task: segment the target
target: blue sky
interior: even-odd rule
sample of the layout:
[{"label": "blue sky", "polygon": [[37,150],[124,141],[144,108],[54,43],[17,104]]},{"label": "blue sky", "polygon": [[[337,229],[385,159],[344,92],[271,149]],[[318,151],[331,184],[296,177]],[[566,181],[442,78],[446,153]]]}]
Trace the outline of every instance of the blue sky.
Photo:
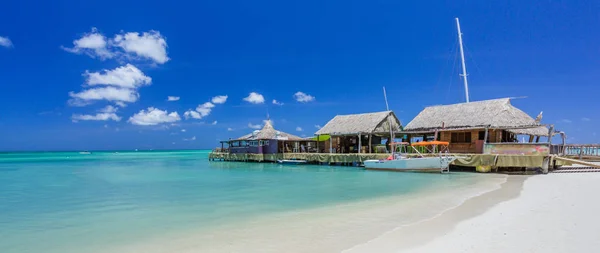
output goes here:
[{"label": "blue sky", "polygon": [[[63,150],[212,148],[222,139],[240,136],[253,130],[249,126],[260,124],[269,112],[276,128],[293,134],[310,136],[335,115],[385,110],[381,87],[386,86],[391,107],[405,125],[427,105],[463,102],[465,98],[455,59],[457,38],[454,17],[460,17],[465,41],[471,100],[527,96],[512,103],[534,117],[544,110],[543,122],[555,124],[558,129],[566,131],[571,143],[597,143],[600,139],[597,135],[600,50],[600,37],[596,31],[600,21],[598,1],[511,1],[419,1],[415,3],[400,1],[192,1],[185,2],[139,1],[12,1],[4,3],[0,9],[0,106],[0,150]],[[178,101],[167,101],[169,96],[179,97]],[[272,104],[274,99],[283,105]]]}]

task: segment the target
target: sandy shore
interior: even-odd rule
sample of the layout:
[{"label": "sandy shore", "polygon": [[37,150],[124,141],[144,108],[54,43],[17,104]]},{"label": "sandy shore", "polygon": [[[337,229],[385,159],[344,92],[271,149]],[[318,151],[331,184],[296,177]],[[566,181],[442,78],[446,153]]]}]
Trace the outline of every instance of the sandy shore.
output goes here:
[{"label": "sandy shore", "polygon": [[416,223],[436,217],[446,210],[452,210],[461,205],[467,200],[479,195],[498,190],[507,179],[507,175],[489,174],[467,179],[473,183],[461,183],[459,179],[450,175],[438,175],[446,178],[449,183],[436,187],[431,187],[426,191],[419,191],[413,194],[380,198],[370,200],[277,214],[272,214],[249,221],[230,224],[207,231],[189,231],[172,235],[165,234],[160,238],[115,248],[101,250],[100,252],[189,253],[196,252],[340,252],[366,242],[398,227],[411,226]]},{"label": "sandy shore", "polygon": [[521,176],[511,176],[501,189],[468,200],[464,204],[437,217],[415,225],[394,230],[366,243],[353,248],[345,252],[596,252],[600,246],[600,220],[597,216],[600,212],[600,203],[595,195],[600,189],[600,173],[577,173],[575,174],[552,174],[527,177]]}]

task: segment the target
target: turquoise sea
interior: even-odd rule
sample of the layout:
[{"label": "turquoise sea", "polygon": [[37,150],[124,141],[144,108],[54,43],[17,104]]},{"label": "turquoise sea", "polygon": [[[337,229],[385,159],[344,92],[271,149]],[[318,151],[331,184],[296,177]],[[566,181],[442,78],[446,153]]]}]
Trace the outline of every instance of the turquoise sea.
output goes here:
[{"label": "turquoise sea", "polygon": [[101,252],[109,247],[132,244],[179,231],[209,231],[213,227],[239,222],[274,213],[302,210],[384,197],[408,195],[436,187],[475,183],[478,175],[455,173],[447,175],[366,171],[356,167],[303,165],[297,166],[256,163],[208,162],[208,151],[195,151],[105,152],[94,152],[87,154],[68,152],[0,153],[0,252]]}]

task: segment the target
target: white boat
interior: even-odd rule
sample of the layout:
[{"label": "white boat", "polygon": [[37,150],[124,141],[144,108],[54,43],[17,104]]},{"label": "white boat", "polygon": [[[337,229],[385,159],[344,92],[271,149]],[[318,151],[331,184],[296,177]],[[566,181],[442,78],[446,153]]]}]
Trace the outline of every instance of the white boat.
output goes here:
[{"label": "white boat", "polygon": [[305,160],[278,160],[277,162],[281,164],[289,164],[294,165],[301,164],[305,164],[308,162]]},{"label": "white boat", "polygon": [[79,154],[83,154],[88,155],[86,154],[91,154],[91,152],[87,151],[81,151],[83,152],[79,152]]},{"label": "white boat", "polygon": [[[449,164],[457,158],[449,156],[444,153],[447,149],[448,142],[431,141],[433,142],[421,142],[410,145],[407,143],[395,143],[391,146],[397,145],[400,146],[400,151],[406,153],[407,151],[407,147],[410,146],[417,157],[410,157],[409,155],[397,154],[392,155],[384,160],[367,160],[363,162],[365,169],[378,170],[406,171],[409,172],[449,172]],[[425,157],[414,146],[422,146],[433,154],[440,152],[438,156]]]}]

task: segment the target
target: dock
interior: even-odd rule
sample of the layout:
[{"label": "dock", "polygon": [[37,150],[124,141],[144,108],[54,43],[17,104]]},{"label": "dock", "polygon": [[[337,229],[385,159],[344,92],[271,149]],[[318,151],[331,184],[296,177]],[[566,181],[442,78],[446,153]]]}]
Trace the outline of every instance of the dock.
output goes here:
[{"label": "dock", "polygon": [[[556,155],[549,155],[545,156],[539,155],[518,155],[496,154],[458,154],[448,154],[458,158],[450,164],[457,167],[471,168],[480,172],[515,171],[527,168],[547,168],[551,171],[559,168],[564,165],[570,165],[578,161],[570,159],[565,160]],[[386,159],[390,154],[384,153],[358,154],[360,153],[348,154],[322,153],[300,153],[266,154],[255,154],[251,153],[243,154],[238,154],[222,152],[211,152],[208,160],[215,161],[254,162],[276,162],[279,160],[305,160],[308,164],[331,165],[362,166],[363,161],[372,159],[379,160]]]}]

